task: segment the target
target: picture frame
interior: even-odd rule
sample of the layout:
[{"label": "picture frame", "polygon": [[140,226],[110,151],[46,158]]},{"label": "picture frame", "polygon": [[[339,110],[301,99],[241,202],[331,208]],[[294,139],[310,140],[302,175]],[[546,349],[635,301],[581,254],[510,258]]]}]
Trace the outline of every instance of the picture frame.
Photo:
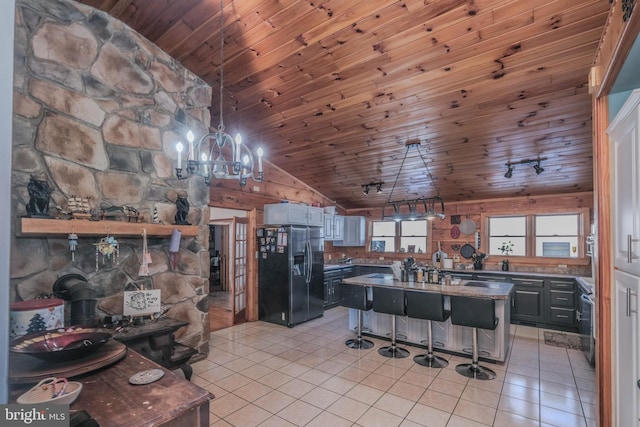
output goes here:
[{"label": "picture frame", "polygon": [[407,252],[410,253],[415,253],[415,245],[408,245],[407,248]]}]

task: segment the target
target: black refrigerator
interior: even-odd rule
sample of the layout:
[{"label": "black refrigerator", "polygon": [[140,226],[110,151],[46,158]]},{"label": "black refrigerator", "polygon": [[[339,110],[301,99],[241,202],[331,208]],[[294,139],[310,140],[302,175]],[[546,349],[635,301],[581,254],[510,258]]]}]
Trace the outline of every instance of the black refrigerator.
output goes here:
[{"label": "black refrigerator", "polygon": [[257,232],[259,267],[259,318],[262,320],[291,327],[322,315],[324,311],[324,246],[323,229],[318,227],[290,226],[258,228]]}]

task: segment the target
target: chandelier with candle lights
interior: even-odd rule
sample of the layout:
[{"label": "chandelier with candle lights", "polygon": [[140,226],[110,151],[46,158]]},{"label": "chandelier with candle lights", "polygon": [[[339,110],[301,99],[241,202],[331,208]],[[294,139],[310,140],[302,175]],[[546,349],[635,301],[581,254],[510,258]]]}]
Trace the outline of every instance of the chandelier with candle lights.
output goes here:
[{"label": "chandelier with candle lights", "polygon": [[[233,138],[225,132],[223,117],[224,65],[224,29],[223,0],[220,4],[220,51],[221,59],[220,63],[219,114],[219,124],[216,130],[203,135],[194,145],[195,137],[191,130],[187,131],[188,150],[186,154],[186,169],[187,175],[198,175],[204,177],[205,184],[209,186],[212,178],[221,179],[238,179],[242,188],[245,186],[248,178],[261,183],[264,177],[262,159],[264,150],[260,146],[257,151],[257,176],[255,172],[255,164],[253,155],[246,145],[242,144],[242,138],[239,133]],[[176,177],[181,180],[187,178],[182,174],[183,168],[182,153],[185,147],[179,141],[176,146],[177,156]]]}]

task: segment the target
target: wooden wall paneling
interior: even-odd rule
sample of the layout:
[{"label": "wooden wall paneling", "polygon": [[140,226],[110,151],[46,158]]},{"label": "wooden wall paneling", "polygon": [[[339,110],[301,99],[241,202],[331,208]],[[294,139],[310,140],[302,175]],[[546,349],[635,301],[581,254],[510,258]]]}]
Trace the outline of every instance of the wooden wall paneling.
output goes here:
[{"label": "wooden wall paneling", "polygon": [[608,125],[608,102],[606,97],[597,97],[594,92],[593,106],[594,120],[594,157],[595,161],[594,174],[595,180],[594,193],[597,230],[597,250],[594,261],[597,266],[596,331],[596,394],[598,398],[598,426],[612,426],[614,420],[613,411],[615,398],[612,378],[615,374],[612,353],[612,332],[614,321],[612,314],[612,298],[615,280],[613,273],[614,264],[613,257],[611,197],[611,186],[609,142],[606,132]]},{"label": "wooden wall paneling", "polygon": [[640,15],[637,11],[638,5],[638,1],[634,1],[634,11],[637,13],[632,13],[630,19],[625,22],[622,18],[621,0],[613,0],[613,3],[609,9],[609,14],[606,22],[605,29],[600,40],[599,46],[590,75],[590,86],[597,97],[602,97],[608,95],[635,40],[637,35],[640,31]]},{"label": "wooden wall paneling", "polygon": [[258,269],[256,256],[258,249],[256,234],[257,224],[257,209],[252,209],[247,215],[249,223],[248,229],[247,248],[247,279],[248,277],[247,288],[246,315],[246,320],[251,321],[259,320],[258,302]]},{"label": "wooden wall paneling", "polygon": [[[447,216],[444,220],[436,220],[432,222],[431,238],[424,254],[412,254],[419,262],[431,262],[432,253],[436,250],[438,241],[442,242],[443,250],[453,257],[451,246],[455,244],[462,245],[468,242],[474,244],[475,236],[461,236],[457,239],[451,238],[450,232],[452,225],[450,221],[451,215],[459,215],[464,219],[468,217],[476,222],[478,230],[481,234],[481,242],[480,251],[484,253],[490,252],[486,246],[485,225],[482,221],[483,215],[490,214],[520,214],[524,212],[564,212],[568,209],[588,209],[590,213],[586,220],[587,224],[593,221],[593,208],[594,202],[593,193],[589,191],[561,196],[518,197],[484,200],[476,200],[465,202],[445,202],[445,212]],[[569,263],[569,270],[558,269],[558,260],[543,260],[530,258],[528,259],[512,260],[514,271],[522,270],[527,271],[539,271],[548,270],[563,274],[574,274],[589,275],[590,267],[585,260],[577,260]],[[385,262],[406,258],[407,253],[388,253],[380,254],[367,252],[367,247],[348,248],[342,247],[334,248],[327,244],[326,253],[339,256],[343,253],[350,257],[368,259],[374,262],[382,255]],[[381,208],[369,208],[365,209],[351,209],[346,212],[350,215],[361,215],[366,217],[370,230],[370,221],[381,220]],[[485,264],[488,269],[499,269],[500,258],[490,257]],[[461,262],[468,263],[471,261],[461,258]]]}]

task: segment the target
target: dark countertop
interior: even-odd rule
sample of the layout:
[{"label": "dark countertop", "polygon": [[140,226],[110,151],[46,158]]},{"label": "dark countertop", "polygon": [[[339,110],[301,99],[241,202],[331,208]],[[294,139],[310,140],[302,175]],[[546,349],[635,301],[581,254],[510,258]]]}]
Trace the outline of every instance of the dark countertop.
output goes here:
[{"label": "dark countertop", "polygon": [[[418,282],[403,282],[393,279],[393,274],[387,274],[376,273],[343,279],[343,283],[369,286],[398,287],[406,289],[417,290],[421,290],[433,292],[440,292],[446,295],[455,295],[475,297],[487,297],[498,300],[509,299],[511,292],[513,288],[513,284],[501,282],[493,282],[461,281],[459,285],[443,285]],[[464,286],[469,283],[481,283],[485,286]]]}]

